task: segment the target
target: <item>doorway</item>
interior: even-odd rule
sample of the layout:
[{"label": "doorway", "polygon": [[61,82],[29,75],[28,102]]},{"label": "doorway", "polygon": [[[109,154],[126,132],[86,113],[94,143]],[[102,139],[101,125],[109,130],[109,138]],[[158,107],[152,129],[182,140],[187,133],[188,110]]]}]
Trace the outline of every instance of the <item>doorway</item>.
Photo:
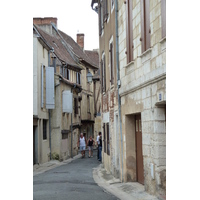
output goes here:
[{"label": "doorway", "polygon": [[136,171],[137,181],[142,184],[144,185],[144,172],[143,161],[142,144],[142,133],[141,118],[141,114],[139,114],[135,116],[135,129],[136,145]]}]

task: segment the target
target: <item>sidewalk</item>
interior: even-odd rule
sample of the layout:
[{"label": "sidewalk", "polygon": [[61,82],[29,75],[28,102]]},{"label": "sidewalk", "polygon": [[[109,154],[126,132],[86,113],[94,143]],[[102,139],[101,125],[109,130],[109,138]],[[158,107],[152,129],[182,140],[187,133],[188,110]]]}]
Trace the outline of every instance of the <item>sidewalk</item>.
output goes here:
[{"label": "sidewalk", "polygon": [[65,164],[67,164],[71,162],[76,159],[80,158],[81,156],[81,154],[79,154],[77,155],[72,158],[70,158],[61,162],[57,160],[52,160],[46,163],[40,164],[39,165],[37,164],[36,163],[33,167],[33,176],[35,176],[35,175],[43,173],[49,170]]},{"label": "sidewalk", "polygon": [[107,170],[104,169],[102,164],[101,164],[96,168],[94,168],[93,173],[93,177],[96,183],[106,191],[107,191],[122,200],[126,199],[127,200],[160,200],[160,199],[156,197],[151,195],[144,190],[144,186],[136,182],[121,183],[119,179],[117,179],[110,174],[105,171]]},{"label": "sidewalk", "polygon": [[[94,180],[100,187],[104,189],[105,192],[109,192],[117,197],[122,200],[126,199],[127,200],[160,200],[162,199],[151,195],[144,190],[144,186],[136,182],[121,183],[119,179],[117,179],[106,171],[103,167],[103,164],[100,164],[98,167],[93,169],[93,176]],[[62,162],[56,160],[52,160],[46,163],[38,165],[37,164],[33,166],[33,176],[43,173],[49,170],[65,164],[67,164],[71,162],[76,159],[81,158],[81,154],[78,154],[78,155],[71,158]]]}]

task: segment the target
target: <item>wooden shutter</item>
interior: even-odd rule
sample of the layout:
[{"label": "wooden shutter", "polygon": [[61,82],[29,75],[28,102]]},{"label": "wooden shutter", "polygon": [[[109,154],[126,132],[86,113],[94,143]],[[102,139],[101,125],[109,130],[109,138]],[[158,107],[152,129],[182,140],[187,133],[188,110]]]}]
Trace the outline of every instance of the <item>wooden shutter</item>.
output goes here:
[{"label": "wooden shutter", "polygon": [[108,13],[107,4],[107,0],[103,0],[103,21],[106,22],[108,18]]},{"label": "wooden shutter", "polygon": [[140,6],[141,10],[140,8],[141,12],[141,40],[142,52],[146,51],[145,50],[145,35],[144,20],[144,0],[142,0],[140,1],[141,7]]},{"label": "wooden shutter", "polygon": [[150,49],[150,17],[149,4],[149,0],[142,0],[140,1],[141,3],[141,36],[142,48],[142,52],[146,51],[149,47]]},{"label": "wooden shutter", "polygon": [[166,0],[161,0],[161,11],[162,25],[162,38],[166,37]]},{"label": "wooden shutter", "polygon": [[133,62],[133,34],[132,17],[132,8],[133,10],[132,0],[127,0],[126,3],[126,46],[127,50],[126,48],[127,58],[127,63],[131,62],[132,60]]},{"label": "wooden shutter", "polygon": [[113,65],[113,43],[110,43],[110,66],[111,70],[110,68],[111,72],[111,81],[110,79],[111,82],[111,86],[114,82],[114,78]]},{"label": "wooden shutter", "polygon": [[69,90],[65,90],[64,92],[63,90],[62,97],[63,97],[62,100],[62,106],[63,112],[70,113],[72,113],[72,107],[73,109],[72,100],[72,95],[73,95]]},{"label": "wooden shutter", "polygon": [[105,57],[105,53],[103,59],[103,64],[104,78],[104,84],[103,89],[105,93],[106,91],[106,66]]},{"label": "wooden shutter", "polygon": [[46,67],[46,109],[53,109],[55,108],[54,93],[54,68],[52,67]]},{"label": "wooden shutter", "polygon": [[110,138],[109,129],[109,123],[105,124],[107,125],[107,155],[110,155],[110,145],[109,136]]},{"label": "wooden shutter", "polygon": [[104,151],[106,154],[106,134],[105,129],[106,131],[105,127],[105,123],[103,123],[103,131],[104,139],[103,137],[104,145]]},{"label": "wooden shutter", "polygon": [[146,49],[145,50],[149,49],[150,47],[150,17],[149,4],[149,0],[145,0],[145,28],[146,42],[145,41],[146,45]]},{"label": "wooden shutter", "polygon": [[103,76],[103,61],[102,59],[100,63],[101,67],[101,91],[103,94],[103,79],[104,81]]}]

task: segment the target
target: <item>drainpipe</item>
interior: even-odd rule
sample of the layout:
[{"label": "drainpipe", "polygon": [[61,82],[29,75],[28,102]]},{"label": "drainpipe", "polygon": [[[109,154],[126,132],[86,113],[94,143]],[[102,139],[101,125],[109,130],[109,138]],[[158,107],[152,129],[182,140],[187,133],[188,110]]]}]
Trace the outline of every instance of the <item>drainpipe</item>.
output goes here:
[{"label": "drainpipe", "polygon": [[[50,155],[50,161],[51,159],[51,111],[49,108],[48,112],[49,110],[49,141]],[[48,53],[48,66],[50,66],[50,52],[53,52],[53,50],[49,50]]]},{"label": "drainpipe", "polygon": [[118,31],[118,2],[119,1],[115,0],[115,25],[116,41],[116,56],[117,72],[117,81],[118,97],[118,110],[119,114],[120,128],[121,144],[121,156],[122,172],[122,183],[124,179],[123,176],[123,145],[122,128],[121,111],[121,98],[119,94],[120,82],[119,65],[119,43],[118,38],[119,40]]},{"label": "drainpipe", "polygon": [[[73,142],[73,128],[72,130],[73,120],[72,116],[73,112],[73,108],[72,110],[71,117],[71,158],[73,158],[72,146]],[[72,106],[73,104],[73,89],[77,88],[76,87],[76,85],[75,83],[73,88],[71,88],[72,96]]]}]

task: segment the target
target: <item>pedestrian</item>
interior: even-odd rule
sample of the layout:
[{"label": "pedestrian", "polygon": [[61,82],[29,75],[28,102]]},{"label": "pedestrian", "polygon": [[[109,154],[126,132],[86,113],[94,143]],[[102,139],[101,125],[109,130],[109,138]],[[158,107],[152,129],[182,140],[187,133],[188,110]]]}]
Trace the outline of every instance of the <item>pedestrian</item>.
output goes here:
[{"label": "pedestrian", "polygon": [[99,159],[97,160],[102,161],[102,136],[100,134],[99,141]]},{"label": "pedestrian", "polygon": [[87,143],[85,137],[83,136],[83,132],[82,134],[81,132],[80,137],[77,143],[78,148],[80,145],[80,149],[82,156],[83,159],[85,156],[85,151]]},{"label": "pedestrian", "polygon": [[91,157],[93,157],[93,146],[95,142],[94,141],[91,135],[89,139],[88,138],[88,143],[87,144],[89,148],[89,157],[88,155],[89,159]]},{"label": "pedestrian", "polygon": [[97,137],[96,143],[97,141],[96,145],[97,143],[97,159],[99,159],[99,138],[101,134],[101,133],[100,131],[98,136]]}]

